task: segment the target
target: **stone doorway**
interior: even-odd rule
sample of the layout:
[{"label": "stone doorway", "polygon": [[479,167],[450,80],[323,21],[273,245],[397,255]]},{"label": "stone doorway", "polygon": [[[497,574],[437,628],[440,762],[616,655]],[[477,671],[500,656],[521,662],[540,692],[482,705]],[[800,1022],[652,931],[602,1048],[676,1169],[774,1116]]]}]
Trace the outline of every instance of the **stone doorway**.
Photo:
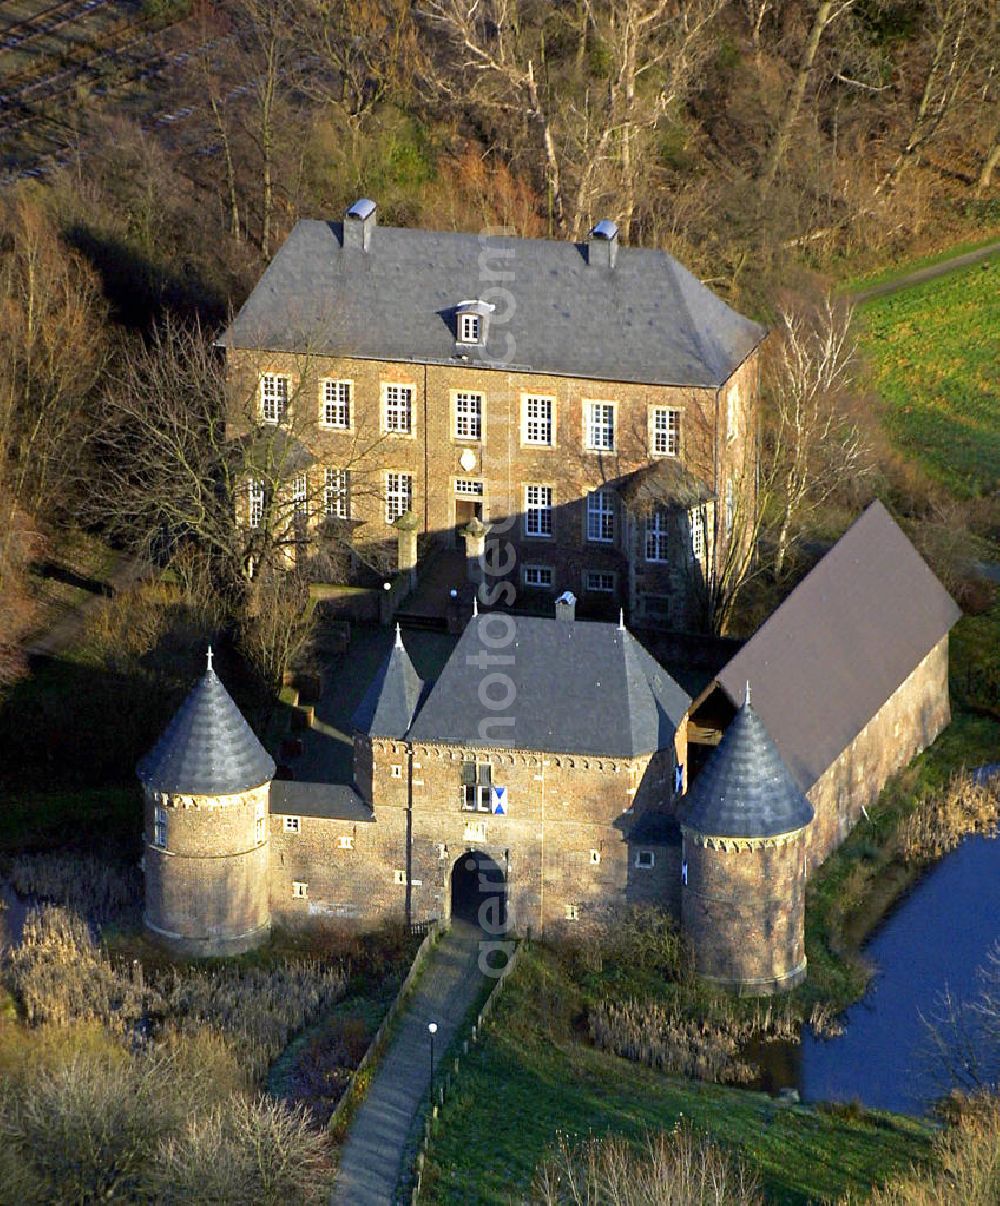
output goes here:
[{"label": "stone doorway", "polygon": [[501,936],[506,932],[507,918],[507,884],[504,870],[493,858],[482,852],[471,850],[460,855],[453,866],[450,881],[450,917],[478,926],[493,936]]},{"label": "stone doorway", "polygon": [[465,498],[458,498],[455,503],[455,542],[457,548],[464,549],[464,528],[475,518],[482,519],[482,502],[478,500]]}]

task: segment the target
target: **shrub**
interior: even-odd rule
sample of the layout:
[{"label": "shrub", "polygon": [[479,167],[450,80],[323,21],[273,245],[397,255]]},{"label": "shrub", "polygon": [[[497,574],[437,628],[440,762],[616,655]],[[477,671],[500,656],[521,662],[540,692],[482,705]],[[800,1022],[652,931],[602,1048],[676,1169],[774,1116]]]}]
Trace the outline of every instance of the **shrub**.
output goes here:
[{"label": "shrub", "polygon": [[150,1190],[155,1200],[170,1204],[231,1203],[235,1206],[248,1202],[260,1203],[317,1202],[329,1195],[330,1160],[324,1137],[310,1126],[309,1112],[263,1097],[251,1100],[236,1095],[204,1116],[192,1119],[178,1136],[166,1140],[160,1149],[150,1177]]},{"label": "shrub", "polygon": [[141,903],[142,879],[138,867],[133,864],[118,863],[90,855],[35,854],[14,856],[3,865],[4,876],[20,895],[31,896],[72,908],[95,924],[107,923],[137,909]]},{"label": "shrub", "polygon": [[1000,1199],[1000,1099],[987,1093],[968,1099],[955,1124],[935,1140],[933,1165],[927,1170],[914,1170],[875,1191],[870,1200],[873,1206],[994,1206]]},{"label": "shrub", "polygon": [[764,1199],[755,1176],[743,1162],[733,1158],[713,1143],[694,1135],[688,1127],[646,1136],[644,1147],[636,1148],[621,1136],[596,1137],[574,1147],[562,1136],[553,1154],[537,1170],[529,1196],[529,1201],[537,1206],[694,1206],[763,1206]]},{"label": "shrub", "polygon": [[938,858],[958,845],[964,836],[975,833],[995,835],[1000,818],[1000,786],[996,778],[979,784],[968,772],[962,771],[953,775],[946,788],[933,799],[907,816],[900,826],[898,841],[901,855],[905,861],[929,861]]}]

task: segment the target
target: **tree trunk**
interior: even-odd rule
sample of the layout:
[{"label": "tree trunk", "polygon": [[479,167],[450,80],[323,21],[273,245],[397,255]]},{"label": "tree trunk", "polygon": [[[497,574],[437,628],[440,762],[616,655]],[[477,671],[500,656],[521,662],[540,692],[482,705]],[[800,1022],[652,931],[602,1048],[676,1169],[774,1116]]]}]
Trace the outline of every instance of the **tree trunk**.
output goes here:
[{"label": "tree trunk", "polygon": [[998,128],[994,135],[992,144],[983,162],[976,186],[975,195],[977,199],[982,197],[991,187],[993,174],[1000,160],[1000,128]]},{"label": "tree trunk", "polygon": [[798,118],[824,30],[834,17],[835,0],[820,0],[814,17],[795,79],[787,97],[777,132],[762,177],[764,194],[769,192],[786,153],[793,128]]}]

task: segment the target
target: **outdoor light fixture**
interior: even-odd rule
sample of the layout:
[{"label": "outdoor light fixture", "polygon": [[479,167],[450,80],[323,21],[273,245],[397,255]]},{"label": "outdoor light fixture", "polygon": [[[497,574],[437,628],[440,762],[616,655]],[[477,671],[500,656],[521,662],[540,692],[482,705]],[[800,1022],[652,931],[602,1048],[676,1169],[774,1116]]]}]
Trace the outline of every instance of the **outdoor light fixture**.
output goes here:
[{"label": "outdoor light fixture", "polygon": [[387,580],[383,585],[383,589],[386,591],[391,591],[391,583]]},{"label": "outdoor light fixture", "polygon": [[434,1072],[434,1037],[438,1029],[437,1023],[432,1021],[428,1025],[428,1029],[430,1040],[430,1061],[431,1083],[431,1091],[433,1094]]},{"label": "outdoor light fixture", "polygon": [[458,595],[457,589],[453,588],[449,591],[451,599],[457,599]]}]

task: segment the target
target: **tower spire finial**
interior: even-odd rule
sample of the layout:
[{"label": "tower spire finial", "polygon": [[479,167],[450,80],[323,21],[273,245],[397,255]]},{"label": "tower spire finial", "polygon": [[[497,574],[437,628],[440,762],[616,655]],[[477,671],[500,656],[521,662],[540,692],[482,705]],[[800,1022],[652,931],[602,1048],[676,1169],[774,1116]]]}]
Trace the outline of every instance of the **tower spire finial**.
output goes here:
[{"label": "tower spire finial", "polygon": [[479,613],[478,606],[478,591],[474,594],[473,601],[473,617],[478,617]]},{"label": "tower spire finial", "polygon": [[746,686],[745,701],[745,705],[750,705],[751,701],[751,685],[749,679],[747,679]]},{"label": "tower spire finial", "polygon": [[401,636],[401,629],[398,621],[396,625],[395,644],[396,649],[402,649],[404,648]]},{"label": "tower spire finial", "polygon": [[207,672],[212,673],[213,671],[213,651],[210,643],[207,648]]},{"label": "tower spire finial", "polygon": [[619,630],[624,632],[626,630],[625,626],[624,615],[624,609],[620,608],[619,626]]}]

